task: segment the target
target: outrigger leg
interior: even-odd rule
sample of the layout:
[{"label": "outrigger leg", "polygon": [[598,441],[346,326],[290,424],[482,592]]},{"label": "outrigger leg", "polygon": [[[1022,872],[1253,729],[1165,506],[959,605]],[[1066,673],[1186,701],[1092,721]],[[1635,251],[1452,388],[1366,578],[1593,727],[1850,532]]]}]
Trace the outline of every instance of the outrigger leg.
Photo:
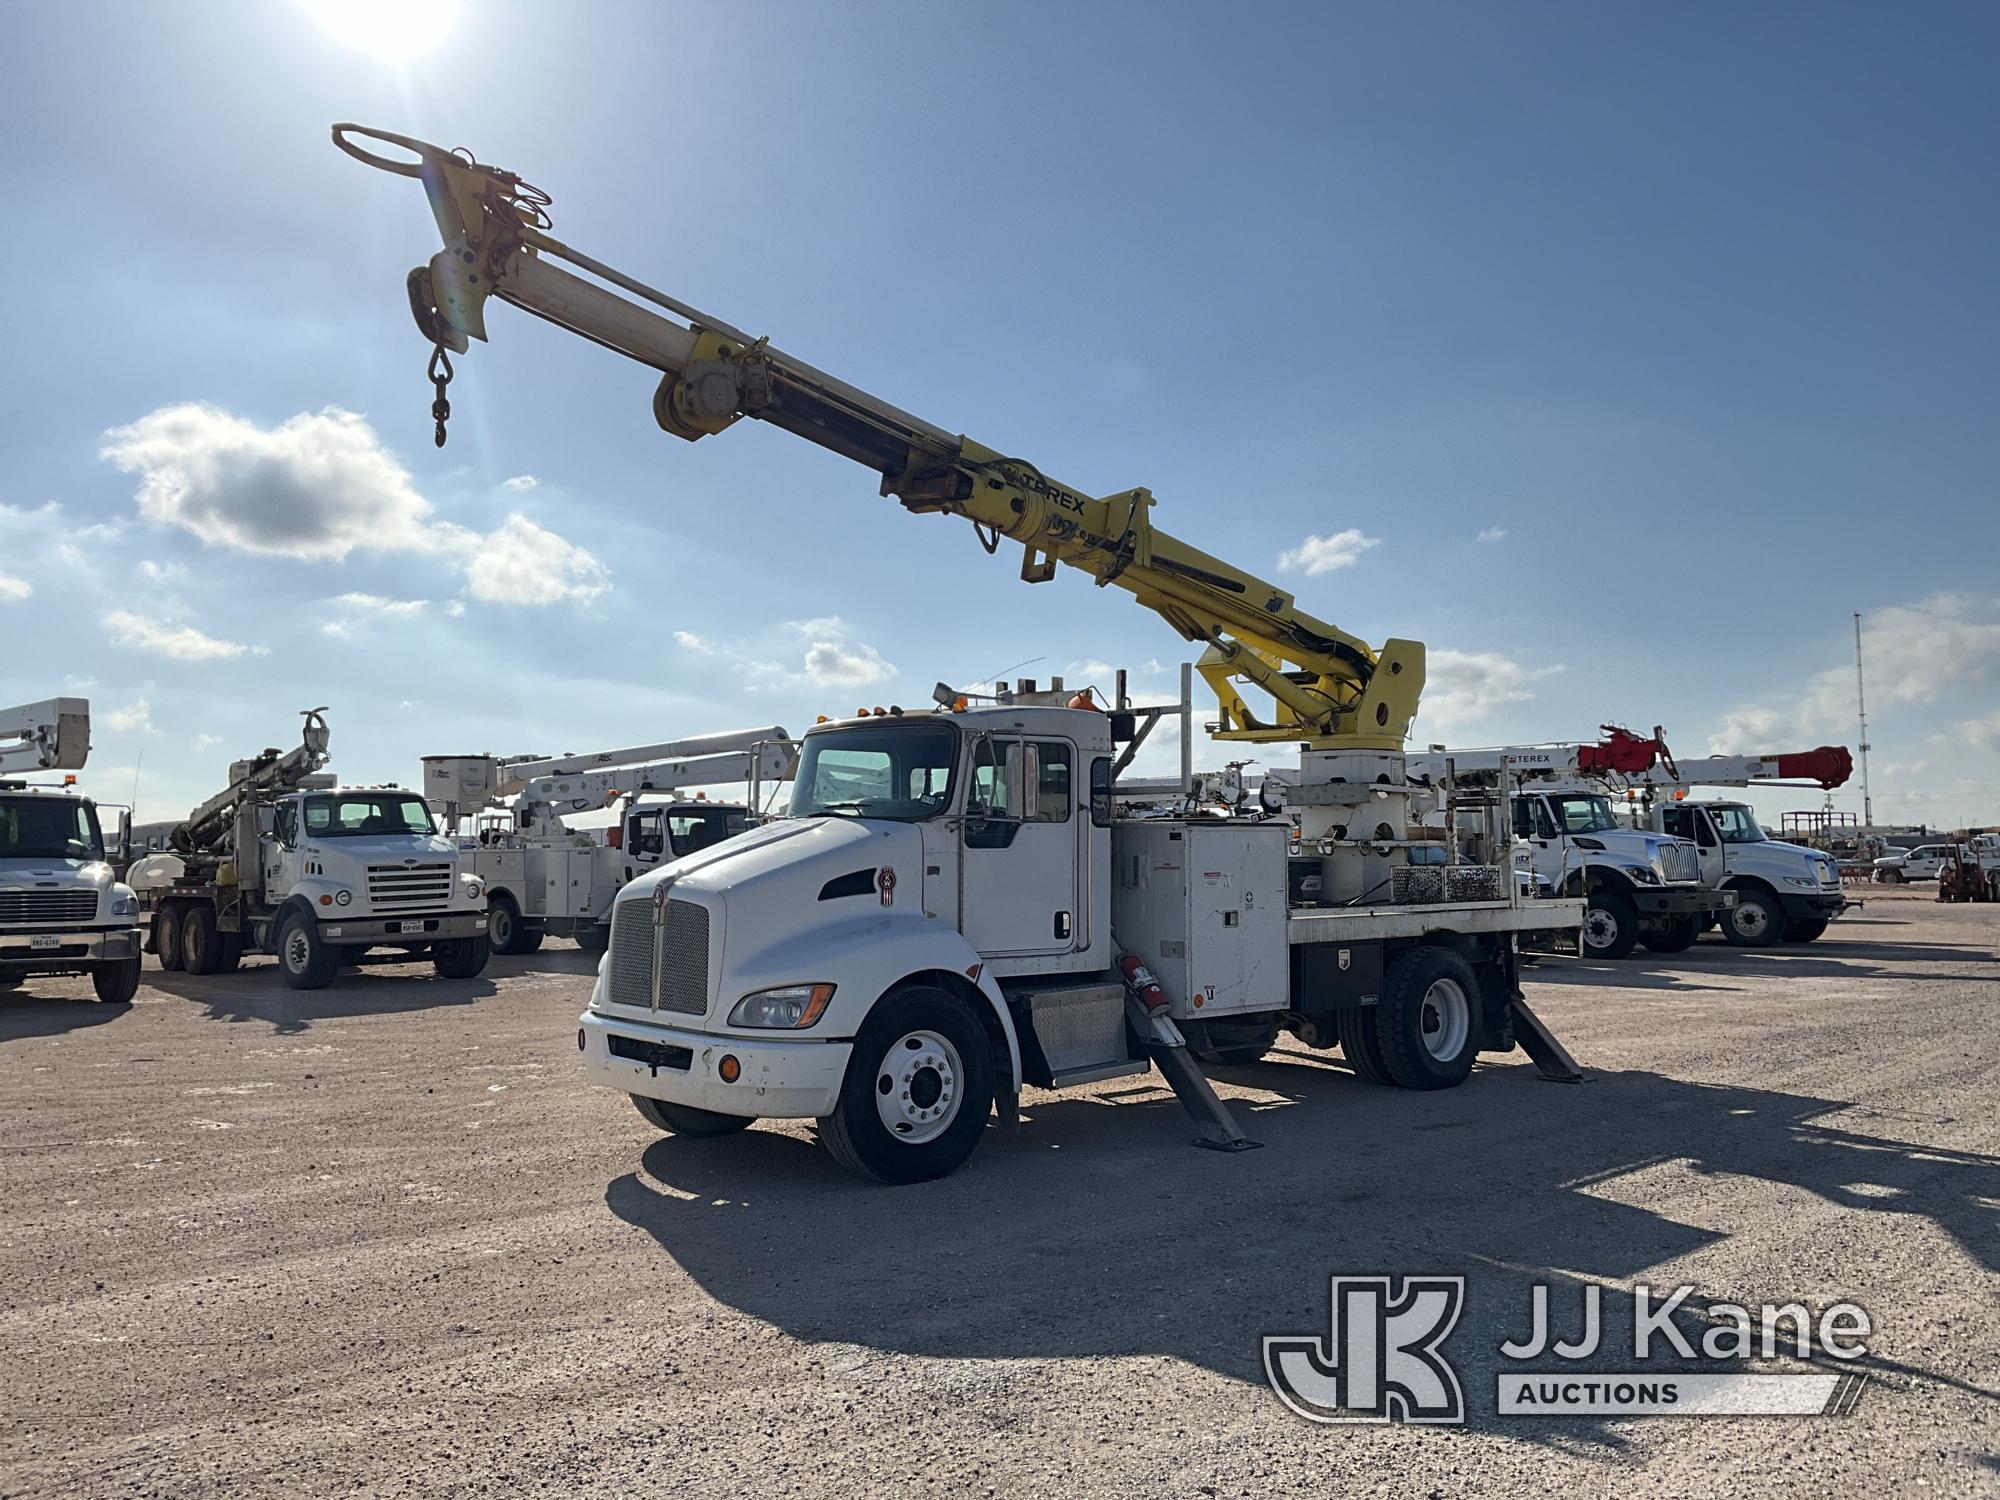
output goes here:
[{"label": "outrigger leg", "polygon": [[1236,1153],[1258,1148],[1263,1144],[1247,1138],[1196,1063],[1183,1036],[1165,1012],[1149,1013],[1128,990],[1125,999],[1128,1018],[1146,1045],[1151,1058],[1197,1126],[1199,1133],[1192,1143],[1199,1148]]},{"label": "outrigger leg", "polygon": [[1579,1084],[1586,1076],[1566,1049],[1519,995],[1510,1002],[1514,1038],[1534,1063],[1543,1080]]}]

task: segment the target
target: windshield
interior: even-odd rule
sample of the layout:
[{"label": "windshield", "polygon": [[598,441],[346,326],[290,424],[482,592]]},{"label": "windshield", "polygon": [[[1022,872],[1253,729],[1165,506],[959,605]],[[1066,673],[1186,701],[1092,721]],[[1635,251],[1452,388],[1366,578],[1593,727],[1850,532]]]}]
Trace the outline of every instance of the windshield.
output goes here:
[{"label": "windshield", "polygon": [[93,803],[68,797],[0,797],[0,858],[100,861],[104,858],[102,838]]},{"label": "windshield", "polygon": [[1605,797],[1594,794],[1562,794],[1548,796],[1548,802],[1564,834],[1579,834],[1617,830],[1619,826]]},{"label": "windshield", "polygon": [[346,792],[308,797],[303,804],[304,830],[307,837],[326,838],[387,835],[429,835],[434,831],[430,813],[423,800],[408,792]]},{"label": "windshield", "polygon": [[949,804],[958,735],[952,726],[932,720],[860,725],[806,735],[789,808],[792,817],[830,815],[921,821],[940,815]]},{"label": "windshield", "polygon": [[1739,844],[1768,841],[1768,836],[1758,823],[1748,806],[1729,804],[1709,804],[1706,809],[1716,826],[1724,844]]}]

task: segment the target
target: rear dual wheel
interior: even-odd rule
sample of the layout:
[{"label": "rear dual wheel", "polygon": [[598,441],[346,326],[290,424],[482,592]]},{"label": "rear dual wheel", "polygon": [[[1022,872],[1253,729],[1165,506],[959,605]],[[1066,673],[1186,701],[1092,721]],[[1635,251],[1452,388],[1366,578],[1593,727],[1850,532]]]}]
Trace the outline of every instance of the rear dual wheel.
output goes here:
[{"label": "rear dual wheel", "polygon": [[181,970],[183,966],[182,931],[183,910],[179,904],[169,904],[155,911],[152,924],[152,935],[154,951],[162,970],[172,972]]}]

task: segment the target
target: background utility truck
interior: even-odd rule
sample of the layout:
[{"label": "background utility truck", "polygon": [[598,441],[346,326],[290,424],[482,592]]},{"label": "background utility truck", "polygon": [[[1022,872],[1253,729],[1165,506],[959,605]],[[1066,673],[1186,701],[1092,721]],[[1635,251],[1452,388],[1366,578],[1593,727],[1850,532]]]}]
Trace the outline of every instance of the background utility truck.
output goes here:
[{"label": "background utility truck", "polygon": [[1844,894],[1838,860],[1830,853],[1769,837],[1748,803],[1729,799],[1688,799],[1688,790],[1697,787],[1838,788],[1852,775],[1852,754],[1843,746],[1822,746],[1810,751],[1766,756],[1722,756],[1676,762],[1670,755],[1640,770],[1609,768],[1596,777],[1608,792],[1624,794],[1624,811],[1638,826],[1691,840],[1697,848],[1704,885],[1736,895],[1735,903],[1718,916],[1726,938],[1740,947],[1815,941],[1834,918],[1863,904]]},{"label": "background utility truck", "polygon": [[1250,1055],[1286,1028],[1310,1047],[1340,1047],[1361,1077],[1421,1089],[1461,1084],[1481,1051],[1522,1046],[1548,1076],[1577,1079],[1576,1065],[1523,1003],[1515,935],[1579,920],[1579,901],[1523,899],[1506,865],[1413,869],[1403,749],[1425,680],[1423,644],[1394,638],[1375,647],[1300,608],[1288,592],[1154,526],[1146,488],[1094,498],[1032,465],[901,410],[553,239],[544,195],[506,172],[412,138],[341,124],[334,143],[365,164],[421,181],[444,248],[404,283],[419,328],[433,344],[435,441],[446,441],[448,356],[487,336],[486,308],[496,297],[660,372],[652,418],[688,442],[759,420],[866,468],[907,510],[966,519],[986,552],[1019,542],[1023,582],[1050,582],[1064,565],[1130,594],[1204,651],[1196,666],[1216,696],[1216,738],[1298,747],[1298,774],[1281,817],[1119,821],[1113,783],[1158,714],[1105,713],[1024,693],[979,707],[941,687],[942,712],[872,714],[817,726],[804,737],[788,817],[652,871],[618,892],[608,953],[578,1035],[588,1077],[629,1093],[661,1129],[717,1135],[763,1116],[814,1117],[834,1158],[871,1178],[904,1183],[948,1173],[976,1147],[993,1106],[1010,1115],[1022,1086],[1063,1087],[1158,1067],[1217,1147],[1248,1144],[1191,1059],[1184,1025]]},{"label": "background utility truck", "polygon": [[[88,700],[66,697],[0,710],[0,990],[12,989],[30,976],[88,974],[100,1001],[129,1003],[140,984],[139,904],[133,890],[117,881],[109,863],[95,802],[75,789],[73,774],[58,785],[35,785],[19,778],[19,772],[80,770],[90,751]],[[120,820],[129,827],[129,811]]]},{"label": "background utility truck", "polygon": [[[763,784],[789,777],[794,754],[788,733],[778,725],[643,746],[557,757],[426,756],[423,763],[426,799],[452,832],[469,816],[475,827],[458,838],[462,864],[486,883],[491,945],[500,954],[533,953],[547,935],[570,938],[589,951],[602,952],[608,942],[612,901],[618,889],[658,863],[710,846],[752,825]],[[685,787],[748,783],[751,805],[679,796]],[[605,832],[572,830],[563,818],[615,806],[617,819]]]},{"label": "background utility truck", "polygon": [[246,951],[274,954],[284,981],[295,990],[323,988],[344,964],[429,958],[443,978],[469,978],[481,972],[489,957],[483,888],[477,876],[460,871],[455,843],[435,831],[428,808],[417,794],[392,786],[344,788],[324,773],[330,736],[323,709],[305,710],[301,744],[286,753],[273,749],[231,765],[227,787],[196,809],[171,835],[172,852],[136,861],[131,874],[151,915],[150,947],[164,969],[205,975],[233,970]]},{"label": "background utility truck", "polygon": [[1517,857],[1524,854],[1541,891],[1586,899],[1581,941],[1584,957],[1622,959],[1641,943],[1655,952],[1680,952],[1693,943],[1704,925],[1730,910],[1737,897],[1703,883],[1698,848],[1691,839],[1629,827],[1617,818],[1598,776],[1621,765],[1638,769],[1651,764],[1662,748],[1658,736],[1646,739],[1609,725],[1598,744],[1566,744],[1432,752],[1409,757],[1410,775],[1438,791],[1449,788],[1503,798],[1511,819]]}]

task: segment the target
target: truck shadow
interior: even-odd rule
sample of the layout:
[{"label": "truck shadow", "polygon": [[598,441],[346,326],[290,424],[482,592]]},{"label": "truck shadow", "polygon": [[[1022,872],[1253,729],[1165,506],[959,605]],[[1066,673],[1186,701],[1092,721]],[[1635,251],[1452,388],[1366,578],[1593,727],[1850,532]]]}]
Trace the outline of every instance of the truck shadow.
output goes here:
[{"label": "truck shadow", "polygon": [[149,969],[144,976],[147,987],[204,1005],[204,1019],[233,1023],[262,1023],[281,1036],[307,1032],[316,1022],[368,1015],[394,1014],[469,1004],[498,993],[494,981],[485,975],[469,980],[445,980],[434,975],[428,965],[393,968],[343,970],[326,990],[295,991],[285,987],[274,962],[246,961],[244,968],[233,975],[199,976]]},{"label": "truck shadow", "polygon": [[0,993],[0,1045],[37,1037],[58,1035],[107,1023],[127,1014],[133,1007],[130,1003],[106,1004],[88,995],[78,998],[36,994],[24,987]]},{"label": "truck shadow", "polygon": [[[1580,1089],[1545,1085],[1524,1065],[1483,1066],[1463,1089],[1433,1094],[1374,1089],[1319,1059],[1288,1053],[1227,1078],[1263,1092],[1234,1106],[1264,1150],[1229,1156],[1189,1149],[1187,1118],[1162,1090],[1140,1087],[1080,1098],[1035,1097],[1018,1134],[993,1126],[980,1153],[955,1177],[909,1189],[871,1188],[838,1175],[823,1153],[798,1136],[759,1129],[715,1141],[663,1137],[605,1191],[607,1208],[647,1233],[706,1293],[797,1338],[905,1355],[1014,1360],[1168,1355],[1262,1388],[1261,1334],[1326,1334],[1329,1274],[1465,1274],[1467,1309],[1449,1344],[1473,1424],[1525,1439],[1620,1446],[1615,1430],[1597,1419],[1498,1419],[1493,1412],[1499,1343],[1526,1335],[1530,1287],[1547,1283],[1559,1337],[1574,1333],[1581,1285],[1638,1282],[1728,1235],[1647,1207],[1647,1177],[1656,1170],[1760,1181],[1849,1209],[1926,1219],[1988,1273],[2000,1270],[2000,1159],[1868,1133],[1871,1114],[1838,1100],[1684,1082],[1641,1070],[1602,1074]],[[1604,1285],[1604,1350],[1583,1368],[1631,1370],[1633,1293]],[[1809,1285],[1715,1287],[1716,1296],[1828,1304],[1854,1292],[1838,1273]],[[1894,1380],[1939,1381],[2000,1400],[1952,1376],[1872,1357],[1867,1367]],[[1919,1320],[1909,1305],[1871,1309],[1886,1326]]]}]

